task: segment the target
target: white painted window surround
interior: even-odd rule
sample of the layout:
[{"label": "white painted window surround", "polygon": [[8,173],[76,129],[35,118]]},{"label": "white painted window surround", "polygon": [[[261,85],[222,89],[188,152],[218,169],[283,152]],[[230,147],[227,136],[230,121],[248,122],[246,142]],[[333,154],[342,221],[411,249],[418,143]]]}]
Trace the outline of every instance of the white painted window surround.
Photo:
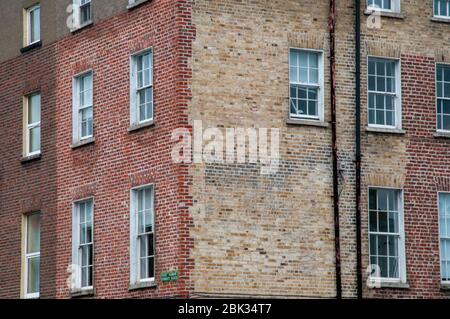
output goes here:
[{"label": "white painted window surround", "polygon": [[438,132],[446,133],[450,133],[450,64],[436,64],[436,108],[437,106],[436,114],[437,126],[436,128]]},{"label": "white painted window surround", "polygon": [[370,275],[373,279],[388,283],[406,283],[405,237],[404,232],[403,197],[402,190],[396,189],[377,187],[369,187],[369,198],[368,202],[369,222],[369,262],[373,269],[376,269],[376,273]]},{"label": "white painted window surround", "polygon": [[367,9],[370,10],[376,10],[388,12],[399,13],[400,11],[401,0],[367,0]]},{"label": "white painted window surround", "polygon": [[82,27],[92,22],[92,5],[91,0],[73,0],[73,20],[74,28],[77,29]]},{"label": "white painted window surround", "polygon": [[78,75],[73,78],[73,129],[73,144],[77,144],[87,139],[93,138],[94,135],[93,128],[94,119],[93,114],[93,72],[90,70]]},{"label": "white painted window surround", "polygon": [[152,49],[147,49],[131,56],[130,61],[130,125],[131,127],[153,122],[154,117],[153,92],[153,53]]},{"label": "white painted window surround", "polygon": [[25,116],[26,120],[25,143],[26,157],[37,155],[41,153],[41,97],[40,93],[35,93],[26,97]]},{"label": "white painted window surround", "polygon": [[23,283],[24,297],[26,299],[35,299],[40,297],[40,213],[34,213],[29,215],[25,216],[25,233],[24,240],[25,244],[24,246],[25,250],[24,267],[24,279]]},{"label": "white painted window surround", "polygon": [[450,284],[450,193],[442,192],[438,194],[439,225],[440,243],[440,250],[441,272],[441,281],[446,284]]},{"label": "white painted window surround", "polygon": [[27,18],[26,24],[27,30],[26,35],[27,41],[27,45],[31,45],[40,41],[40,6],[39,4],[36,4],[26,10],[26,20]]},{"label": "white painted window surround", "polygon": [[300,119],[324,122],[324,73],[323,52],[315,50],[291,48],[289,54],[289,117],[292,119]]},{"label": "white painted window surround", "polygon": [[154,235],[155,231],[154,214],[154,185],[147,185],[141,187],[135,188],[131,190],[130,199],[130,285],[136,285],[144,283],[151,284],[155,282],[155,258]]},{"label": "white painted window surround", "polygon": [[368,97],[368,125],[373,128],[402,129],[401,79],[401,73],[400,60],[394,59],[376,57],[368,56],[368,75],[367,79]]},{"label": "white painted window surround", "polygon": [[433,0],[433,13],[436,18],[450,19],[450,0]]},{"label": "white painted window surround", "polygon": [[77,292],[85,290],[91,290],[93,287],[93,271],[94,249],[93,240],[94,242],[93,226],[94,202],[92,198],[78,201],[73,203],[72,224],[72,263],[74,267],[72,270],[72,292]]}]

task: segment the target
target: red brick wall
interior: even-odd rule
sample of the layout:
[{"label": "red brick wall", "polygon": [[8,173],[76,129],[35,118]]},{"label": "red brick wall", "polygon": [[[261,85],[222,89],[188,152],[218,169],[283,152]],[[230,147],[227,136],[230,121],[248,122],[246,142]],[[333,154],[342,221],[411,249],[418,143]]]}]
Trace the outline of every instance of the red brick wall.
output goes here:
[{"label": "red brick wall", "polygon": [[[187,192],[187,168],[172,163],[170,138],[172,130],[187,124],[187,102],[190,97],[187,85],[191,74],[186,60],[191,56],[190,43],[194,35],[190,20],[191,10],[188,0],[162,0],[154,1],[94,25],[52,44],[0,64],[0,102],[2,107],[1,126],[0,145],[4,151],[0,168],[0,283],[0,297],[20,297],[20,270],[21,214],[39,209],[42,213],[41,240],[41,298],[68,298],[70,294],[66,281],[68,277],[67,269],[71,261],[71,239],[72,201],[88,196],[94,196],[94,287],[98,298],[134,297],[187,296],[189,284],[188,277],[192,261],[188,260],[190,242],[188,230],[189,221],[188,208],[193,203]],[[129,200],[131,187],[149,183],[155,183],[156,271],[157,287],[129,292]],[[129,58],[131,53],[153,46],[154,56],[154,110],[155,126],[129,133]],[[94,76],[94,124],[95,144],[71,150],[72,134],[72,76],[86,69],[92,69]],[[42,159],[25,164],[20,164],[22,145],[22,95],[29,86],[42,90]],[[160,272],[178,268],[181,278],[175,283],[162,283],[159,279]]]},{"label": "red brick wall", "polygon": [[404,298],[435,298],[450,297],[450,292],[440,292],[440,268],[438,214],[438,205],[437,192],[442,191],[450,191],[450,144],[448,140],[434,137],[436,128],[435,75],[435,59],[416,55],[402,55],[401,61],[402,77],[402,93],[403,127],[406,132],[406,152],[407,164],[406,177],[404,187],[404,211],[407,278],[410,289],[381,289],[371,290],[368,296],[375,297]]}]

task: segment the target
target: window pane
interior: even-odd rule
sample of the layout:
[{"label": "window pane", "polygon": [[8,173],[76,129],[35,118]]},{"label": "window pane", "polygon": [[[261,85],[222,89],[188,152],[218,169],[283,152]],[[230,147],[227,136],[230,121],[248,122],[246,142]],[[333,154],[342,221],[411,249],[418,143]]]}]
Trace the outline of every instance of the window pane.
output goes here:
[{"label": "window pane", "polygon": [[30,30],[28,30],[29,34],[29,40],[30,44],[36,42],[40,40],[40,9],[39,7],[35,7],[30,10],[28,14],[29,14],[29,22],[28,20]]},{"label": "window pane", "polygon": [[143,235],[141,236],[140,237],[140,258],[146,257],[149,255],[147,254],[148,248],[148,237],[147,235]]},{"label": "window pane", "polygon": [[398,262],[398,258],[391,258],[393,257],[389,258],[389,277],[392,278],[398,278],[399,276]]},{"label": "window pane", "polygon": [[378,191],[377,189],[378,199],[378,210],[381,210],[386,211],[388,208],[387,201],[388,203],[388,195],[389,191],[385,189],[379,189]]},{"label": "window pane", "polygon": [[152,206],[151,189],[146,189],[145,192],[145,231],[148,232],[152,232],[153,230],[153,221],[152,210]]},{"label": "window pane", "polygon": [[369,90],[371,91],[375,91],[376,89],[376,83],[375,85],[376,77],[371,75],[369,77]]},{"label": "window pane", "polygon": [[378,213],[379,221],[379,225],[378,223],[379,230],[377,231],[382,232],[388,232],[388,213],[385,211],[381,211]]},{"label": "window pane", "polygon": [[303,83],[309,83],[308,78],[308,69],[306,68],[302,68],[301,66],[300,71],[300,82]]},{"label": "window pane", "polygon": [[440,238],[441,236],[440,245],[441,272],[442,280],[445,281],[450,281],[450,218],[450,193],[439,193],[439,202],[438,206],[439,212],[439,220]]},{"label": "window pane", "polygon": [[370,235],[370,240],[369,238],[370,244],[369,250],[370,248],[369,254],[372,255],[378,255],[377,250],[377,236],[375,235]]},{"label": "window pane", "polygon": [[149,120],[153,118],[153,90],[151,87],[139,91],[138,93],[139,113],[139,120],[140,122]]},{"label": "window pane", "polygon": [[291,82],[297,83],[298,81],[298,76],[297,72],[298,68],[294,67],[290,67],[290,82],[293,83]]},{"label": "window pane", "polygon": [[384,257],[378,257],[378,264],[380,268],[381,277],[386,278],[388,278],[388,268],[387,266],[388,258],[383,256]]},{"label": "window pane", "polygon": [[83,24],[91,20],[91,7],[90,3],[88,3],[86,4],[81,6],[80,9],[80,23]]},{"label": "window pane", "polygon": [[148,278],[148,260],[147,258],[144,258],[140,259],[140,277],[141,279],[145,279]]},{"label": "window pane", "polygon": [[29,148],[29,152],[31,153],[39,151],[41,146],[40,143],[40,127],[36,127],[32,129],[30,129],[29,144],[30,142]]},{"label": "window pane", "polygon": [[28,98],[28,124],[32,124],[35,123],[40,122],[40,116],[41,118],[40,109],[41,109],[40,102],[40,94],[36,94],[29,97]]},{"label": "window pane", "polygon": [[319,80],[319,76],[318,72],[319,72],[317,68],[311,68],[309,72],[309,83],[316,84],[318,84]]},{"label": "window pane", "polygon": [[93,135],[93,111],[92,107],[90,107],[81,110],[81,137],[84,137]]},{"label": "window pane", "polygon": [[28,259],[27,263],[27,281],[28,279],[27,286],[27,292],[28,294],[37,293],[39,292],[40,280],[40,257],[33,257]]},{"label": "window pane", "polygon": [[398,225],[398,213],[396,212],[389,212],[389,232],[393,233],[397,233],[399,232]]},{"label": "window pane", "polygon": [[27,253],[35,253],[40,251],[40,215],[38,214],[35,214],[27,216]]},{"label": "window pane", "polygon": [[378,238],[378,254],[382,256],[387,256],[388,254],[388,240],[386,235],[379,235]]}]

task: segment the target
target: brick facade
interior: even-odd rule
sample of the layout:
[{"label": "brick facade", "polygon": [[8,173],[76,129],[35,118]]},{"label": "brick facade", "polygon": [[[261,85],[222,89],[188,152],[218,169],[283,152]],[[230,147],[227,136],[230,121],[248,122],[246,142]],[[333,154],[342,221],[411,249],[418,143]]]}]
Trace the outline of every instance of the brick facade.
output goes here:
[{"label": "brick facade", "polygon": [[[0,136],[0,145],[3,150],[0,169],[0,298],[20,298],[22,215],[41,211],[41,298],[70,298],[67,269],[71,262],[72,202],[92,196],[94,200],[94,285],[96,298],[223,297],[254,297],[331,298],[336,297],[331,140],[329,34],[328,29],[329,1],[304,0],[244,1],[236,0],[152,0],[130,11],[115,9],[117,13],[73,34],[63,34],[61,38],[38,49],[0,63],[0,127],[5,128]],[[365,298],[449,298],[449,293],[441,290],[440,281],[437,191],[450,192],[450,139],[435,137],[435,62],[450,62],[448,24],[431,22],[431,3],[402,0],[402,12],[406,17],[381,17],[381,29],[367,29],[362,11],[361,98],[363,271],[368,265],[368,226],[367,198],[369,185],[403,189],[408,288],[368,289],[363,281]],[[336,63],[337,101],[337,141],[339,162],[341,250],[343,298],[356,298],[355,157],[355,68],[354,1],[346,0],[337,3]],[[280,165],[277,174],[261,175],[259,164],[175,164],[172,160],[172,130],[185,127],[193,133],[194,121],[202,120],[203,128],[280,128]],[[151,183],[155,185],[156,269],[157,287],[129,291],[129,240],[130,188]],[[300,48],[324,51],[324,126],[288,124],[289,87],[289,48]],[[401,67],[403,125],[401,135],[367,131],[367,56],[380,56],[400,59]],[[152,47],[154,54],[154,125],[129,133],[130,54]],[[93,71],[95,143],[72,149],[72,76],[89,69]],[[22,96],[37,91],[42,95],[42,158],[22,163]],[[174,283],[161,283],[160,273],[175,269],[179,270],[180,278]]]},{"label": "brick facade", "polygon": [[[189,95],[185,79],[190,73],[186,66],[190,51],[189,43],[193,35],[189,22],[190,11],[186,1],[153,1],[153,2],[103,21],[41,49],[2,63],[0,67],[2,111],[1,124],[9,133],[1,135],[0,144],[5,151],[1,158],[1,247],[0,269],[2,285],[0,296],[18,298],[20,294],[21,248],[21,217],[23,213],[42,211],[41,245],[41,298],[70,298],[67,269],[71,262],[72,201],[88,197],[94,197],[94,276],[95,296],[99,298],[132,297],[186,297],[190,264],[187,253],[190,242],[187,236],[188,208],[193,202],[187,192],[187,169],[172,163],[170,137],[173,129],[186,124],[186,108]],[[179,269],[180,277],[177,283],[158,284],[156,288],[129,292],[129,214],[130,188],[154,182],[156,219],[156,274],[173,269]],[[129,133],[129,58],[131,53],[152,47],[154,52],[155,126]],[[94,76],[94,125],[95,143],[78,148],[71,149],[72,78],[75,74],[92,68]],[[22,124],[21,115],[23,94],[38,89],[42,92],[42,159],[21,165]]]}]

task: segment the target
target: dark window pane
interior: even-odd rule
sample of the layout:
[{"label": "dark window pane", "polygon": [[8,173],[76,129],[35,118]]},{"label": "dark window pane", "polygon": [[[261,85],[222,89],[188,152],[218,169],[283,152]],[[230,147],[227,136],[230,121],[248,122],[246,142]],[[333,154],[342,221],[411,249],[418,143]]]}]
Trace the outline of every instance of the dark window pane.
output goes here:
[{"label": "dark window pane", "polygon": [[387,257],[379,257],[378,259],[379,261],[379,265],[381,274],[381,277],[386,278],[388,277]]},{"label": "dark window pane", "polygon": [[397,278],[399,277],[398,266],[398,258],[389,258],[389,278]]},{"label": "dark window pane", "polygon": [[378,209],[377,208],[377,190],[375,189],[369,189],[369,209],[374,210]]},{"label": "dark window pane", "polygon": [[382,256],[387,256],[388,250],[388,243],[387,236],[385,235],[379,235],[378,238],[378,254]]},{"label": "dark window pane", "polygon": [[379,221],[379,232],[388,232],[388,216],[387,212],[383,211],[381,211],[378,213]]}]

